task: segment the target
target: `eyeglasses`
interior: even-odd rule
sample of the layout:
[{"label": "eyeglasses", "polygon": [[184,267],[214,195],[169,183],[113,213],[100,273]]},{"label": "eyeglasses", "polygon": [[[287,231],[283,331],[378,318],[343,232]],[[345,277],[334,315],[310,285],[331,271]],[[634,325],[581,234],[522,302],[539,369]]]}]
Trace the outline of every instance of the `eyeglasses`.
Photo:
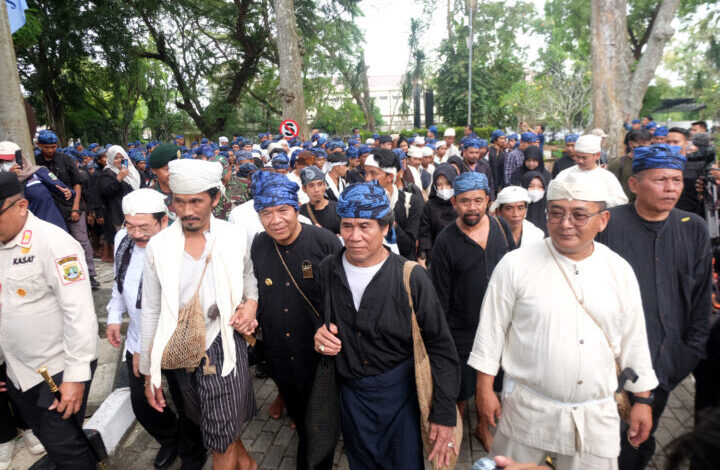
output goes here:
[{"label": "eyeglasses", "polygon": [[156,219],[152,226],[143,225],[137,226],[128,226],[127,222],[123,222],[122,227],[126,229],[128,235],[132,235],[134,233],[138,236],[144,238],[148,238],[152,236],[152,234],[148,233],[151,229],[159,223]]},{"label": "eyeglasses", "polygon": [[569,223],[577,227],[585,226],[589,222],[590,218],[606,211],[602,210],[591,214],[573,213],[565,214],[564,212],[556,210],[547,211],[547,222],[553,224],[558,224],[562,222],[567,218]]}]

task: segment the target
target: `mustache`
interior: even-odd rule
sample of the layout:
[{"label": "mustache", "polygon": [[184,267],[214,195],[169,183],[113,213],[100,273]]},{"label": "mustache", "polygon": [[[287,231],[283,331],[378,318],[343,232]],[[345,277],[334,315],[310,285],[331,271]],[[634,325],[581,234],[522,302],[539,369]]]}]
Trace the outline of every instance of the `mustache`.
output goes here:
[{"label": "mustache", "polygon": [[181,218],[181,221],[185,222],[190,221],[199,221],[200,219],[199,217],[191,216],[185,216]]}]

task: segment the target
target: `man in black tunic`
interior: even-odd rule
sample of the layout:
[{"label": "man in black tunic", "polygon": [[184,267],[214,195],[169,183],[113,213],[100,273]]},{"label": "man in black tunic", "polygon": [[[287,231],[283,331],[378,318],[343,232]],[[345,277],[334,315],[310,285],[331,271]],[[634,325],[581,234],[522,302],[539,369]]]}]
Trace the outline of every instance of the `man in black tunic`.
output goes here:
[{"label": "man in black tunic", "polygon": [[[318,270],[324,305],[332,311],[330,329],[323,325],[315,334],[315,349],[323,354],[337,356],[335,361],[340,383],[340,397],[345,448],[351,469],[389,469],[420,470],[424,468],[420,428],[420,416],[415,385],[411,328],[411,313],[404,284],[403,272],[406,259],[393,253],[383,245],[385,236],[392,225],[393,213],[385,190],[375,182],[353,184],[343,191],[338,203],[338,213],[341,217],[341,232],[346,248],[324,260]],[[454,442],[453,428],[456,424],[456,398],[458,382],[458,359],[446,321],[429,275],[422,267],[415,266],[410,275],[410,288],[417,319],[431,364],[433,380],[433,398],[429,417],[430,427],[429,438],[435,443],[429,459],[439,456],[441,464],[449,460],[453,452],[457,454],[459,442]]]},{"label": "man in black tunic", "polygon": [[300,210],[300,214],[308,218],[317,226],[323,227],[336,234],[339,234],[339,227],[340,219],[336,211],[336,202],[327,199],[325,195],[327,190],[327,186],[323,172],[317,166],[312,165],[302,169],[300,175],[303,191],[308,195],[309,201],[301,206]]},{"label": "man in black tunic", "polygon": [[[674,208],[683,189],[683,171],[685,160],[676,147],[663,144],[655,144],[648,147],[635,147],[632,165],[633,175],[628,181],[630,189],[637,197],[635,203],[612,208],[608,228],[597,237],[630,263],[634,270],[640,286],[649,344],[653,365],[660,384],[648,401],[653,411],[653,426],[650,438],[636,449],[625,438],[621,438],[620,470],[644,469],[655,451],[655,442],[652,436],[672,390],[691,373],[705,352],[711,308],[712,257],[707,228],[699,216]],[[628,431],[624,425],[622,435]]]},{"label": "man in black tunic", "polygon": [[[432,279],[449,326],[460,361],[461,380],[459,394],[456,399],[462,415],[465,402],[475,394],[477,371],[467,364],[479,322],[480,309],[487,285],[495,266],[506,253],[516,247],[509,225],[501,218],[486,216],[490,188],[486,174],[467,171],[456,177],[453,183],[454,196],[451,200],[458,215],[457,219],[449,224],[439,235],[433,247]],[[478,419],[475,433],[488,450],[492,443],[492,436],[482,415],[478,412]]]},{"label": "man in black tunic", "polygon": [[[313,350],[313,336],[321,323],[321,297],[316,274],[319,263],[327,256],[340,250],[341,244],[337,236],[324,228],[302,224],[298,220],[297,184],[292,182],[285,175],[271,174],[261,182],[256,182],[253,187],[254,205],[265,231],[256,235],[251,248],[251,258],[254,264],[259,289],[258,318],[266,348],[266,358],[269,376],[275,381],[289,415],[294,422],[298,433],[297,470],[307,469],[307,431],[305,425],[305,415],[315,373],[320,356]],[[331,469],[334,455],[330,455],[317,469]]]}]

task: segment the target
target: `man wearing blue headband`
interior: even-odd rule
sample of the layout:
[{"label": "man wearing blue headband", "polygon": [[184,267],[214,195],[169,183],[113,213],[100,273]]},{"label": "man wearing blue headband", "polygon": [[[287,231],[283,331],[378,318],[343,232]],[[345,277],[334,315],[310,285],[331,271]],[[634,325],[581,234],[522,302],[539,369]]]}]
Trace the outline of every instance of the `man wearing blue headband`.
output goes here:
[{"label": "man wearing blue headband", "polygon": [[657,128],[652,136],[652,144],[661,144],[666,143],[666,139],[668,135],[668,128],[665,126],[661,126]]},{"label": "man wearing blue headband", "polygon": [[[461,379],[459,393],[455,398],[462,415],[467,400],[475,395],[476,373],[467,363],[479,321],[479,314],[488,281],[496,265],[505,254],[516,247],[509,225],[501,218],[486,216],[490,189],[487,177],[484,173],[466,172],[457,176],[453,183],[454,195],[451,200],[457,215],[456,220],[448,225],[438,236],[432,250],[432,273],[433,281],[449,325],[461,364],[460,375]],[[475,433],[485,447],[489,450],[492,439],[487,421],[479,413]]]},{"label": "man wearing blue headband", "polygon": [[[254,204],[264,229],[252,242],[251,254],[259,289],[258,315],[265,345],[269,375],[275,382],[289,415],[295,424],[298,435],[297,469],[307,469],[307,447],[309,431],[306,427],[306,412],[315,373],[320,357],[313,349],[313,336],[323,322],[323,304],[317,275],[319,263],[326,257],[341,250],[340,240],[332,233],[324,228],[299,223],[298,215],[297,185],[281,174],[260,171],[253,176]],[[332,453],[314,468],[328,470],[332,469],[333,459]],[[307,167],[303,171],[319,170],[314,167]]]},{"label": "man wearing blue headband", "polygon": [[562,171],[575,165],[575,144],[580,136],[576,134],[572,133],[565,136],[565,150],[562,154],[561,158],[554,162],[551,174],[554,179],[561,171]]},{"label": "man wearing blue headband", "polygon": [[652,137],[646,129],[641,126],[627,133],[625,138],[626,142],[626,155],[620,157],[613,160],[609,163],[607,168],[618,180],[622,188],[630,203],[635,201],[636,195],[630,189],[629,184],[629,180],[632,175],[634,149],[640,147],[648,147],[651,143]]},{"label": "man wearing blue headband", "polygon": [[507,141],[506,134],[501,129],[497,129],[492,132],[490,142],[491,146],[488,152],[488,161],[492,170],[493,180],[495,183],[495,188],[496,192],[510,182],[505,179],[505,173],[504,169],[506,152],[505,151],[505,145]]},{"label": "man wearing blue headband", "polygon": [[[424,468],[420,418],[414,374],[411,329],[411,300],[431,364],[433,393],[429,421],[429,434],[434,446],[428,459],[439,457],[440,467],[458,454],[460,442],[455,442],[453,434],[457,412],[455,402],[458,380],[458,360],[442,309],[427,271],[392,252],[383,244],[393,225],[393,209],[385,188],[372,181],[348,186],[340,196],[337,207],[345,249],[325,259],[318,270],[325,304],[331,309],[323,319],[331,325],[322,325],[315,335],[315,349],[322,354],[334,357],[340,384],[340,403],[345,449],[351,468],[397,468],[418,470]],[[407,295],[404,276],[408,276],[410,300]]]},{"label": "man wearing blue headband", "polygon": [[655,441],[652,435],[665,408],[670,392],[691,373],[704,353],[709,331],[709,319],[711,315],[712,253],[707,228],[703,220],[698,216],[675,208],[683,187],[683,170],[686,159],[679,152],[679,148],[665,144],[654,144],[647,147],[638,147],[633,150],[632,169],[633,174],[629,181],[630,190],[638,196],[634,203],[613,208],[607,229],[597,238],[630,263],[639,282],[649,346],[654,370],[660,383],[648,404],[652,407],[653,425],[650,438],[637,448],[633,447],[624,436],[628,429],[623,427],[622,448],[619,461],[620,470],[643,470],[655,452]]},{"label": "man wearing blue headband", "polygon": [[82,188],[83,178],[72,158],[63,153],[58,153],[58,138],[52,131],[44,130],[39,132],[37,142],[41,152],[41,158],[36,159],[36,165],[45,166],[48,170],[68,187],[74,191],[74,197],[65,199],[55,198],[56,203],[62,214],[67,227],[74,238],[81,244],[88,269],[91,287],[95,290],[101,286],[95,278],[96,274],[94,259],[94,253],[88,237],[85,205]]},{"label": "man wearing blue headband", "polygon": [[470,171],[485,174],[488,180],[490,198],[494,199],[495,193],[493,189],[492,178],[492,173],[488,162],[482,158],[483,152],[487,150],[487,144],[484,140],[478,139],[469,139],[464,142],[462,152],[463,164],[461,170],[462,173]]},{"label": "man wearing blue headband", "polygon": [[302,169],[300,173],[303,193],[306,194],[309,201],[303,204],[300,209],[300,213],[310,219],[314,225],[323,227],[339,236],[340,223],[340,219],[336,211],[336,199],[332,200],[327,197],[328,185],[326,181],[326,176],[313,164]]}]

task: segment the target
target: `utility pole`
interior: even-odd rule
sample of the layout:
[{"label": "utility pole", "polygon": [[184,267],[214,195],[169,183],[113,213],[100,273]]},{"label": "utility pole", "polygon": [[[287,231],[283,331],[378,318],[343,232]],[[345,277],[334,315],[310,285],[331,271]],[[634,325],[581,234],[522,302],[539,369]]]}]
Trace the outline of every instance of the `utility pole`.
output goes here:
[{"label": "utility pole", "polygon": [[30,162],[34,163],[34,158],[31,138],[25,108],[23,95],[21,91],[16,59],[8,17],[6,1],[0,1],[0,85],[0,135],[0,141],[10,140],[19,145],[23,154]]},{"label": "utility pole", "polygon": [[472,90],[472,66],[473,32],[473,14],[475,6],[475,0],[468,0],[469,18],[469,25],[468,48],[469,57],[468,70],[468,90],[467,119],[467,125],[471,127],[471,112]]}]

